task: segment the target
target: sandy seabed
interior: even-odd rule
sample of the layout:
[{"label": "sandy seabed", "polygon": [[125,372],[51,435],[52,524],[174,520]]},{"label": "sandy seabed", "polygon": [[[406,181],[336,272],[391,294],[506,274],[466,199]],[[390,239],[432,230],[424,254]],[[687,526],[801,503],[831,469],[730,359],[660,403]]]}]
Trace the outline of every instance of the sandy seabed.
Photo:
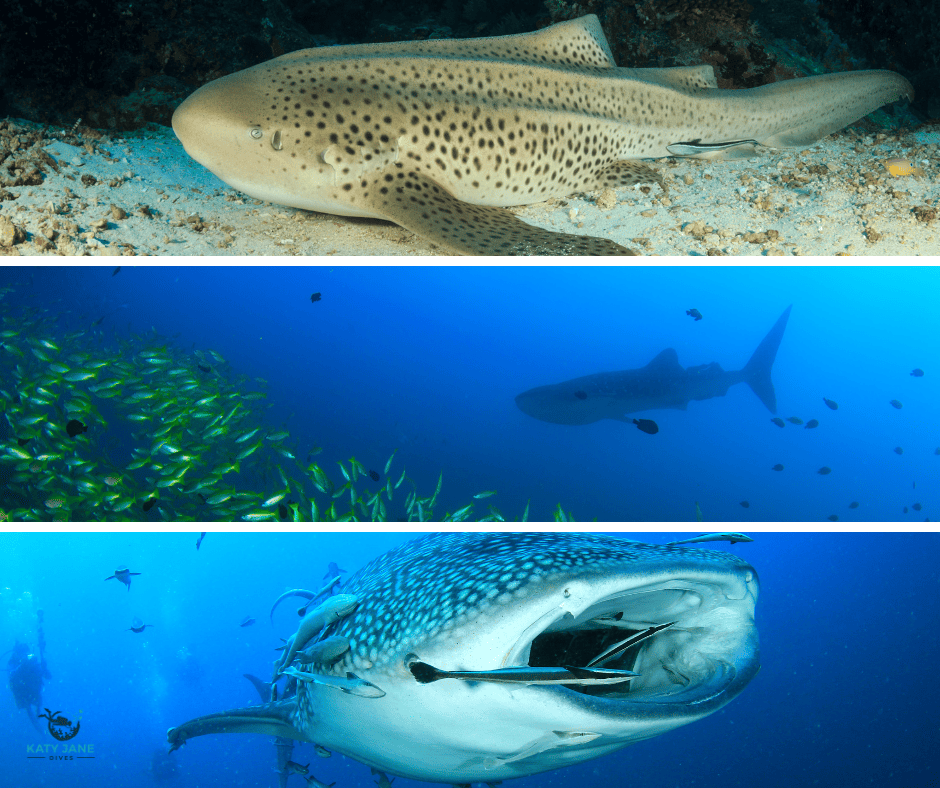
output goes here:
[{"label": "sandy seabed", "polygon": [[[849,129],[804,150],[763,149],[757,158],[730,161],[662,160],[652,163],[664,176],[669,194],[654,185],[588,193],[512,209],[525,222],[559,232],[607,237],[644,255],[671,256],[885,256],[940,255],[940,131],[865,133]],[[427,256],[448,253],[393,223],[328,215],[265,203],[235,191],[187,156],[171,129],[157,126],[120,136],[95,135],[88,139],[61,129],[9,118],[0,124],[11,151],[0,172],[0,252],[23,255],[313,256]],[[894,178],[884,164],[895,156],[909,160],[915,174]],[[38,168],[43,182],[33,185],[16,185],[16,166]]]}]

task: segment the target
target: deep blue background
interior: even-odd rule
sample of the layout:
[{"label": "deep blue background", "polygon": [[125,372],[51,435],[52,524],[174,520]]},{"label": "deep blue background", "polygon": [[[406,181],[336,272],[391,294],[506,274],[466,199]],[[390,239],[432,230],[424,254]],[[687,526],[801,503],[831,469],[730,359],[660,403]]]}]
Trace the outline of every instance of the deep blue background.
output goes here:
[{"label": "deep blue background", "polygon": [[[318,587],[330,559],[350,571],[409,536],[401,534],[209,534],[197,553],[194,533],[178,534],[0,534],[0,651],[10,647],[16,637],[36,645],[35,610],[45,610],[48,663],[53,676],[45,691],[45,704],[83,723],[76,742],[95,744],[96,760],[65,763],[25,760],[26,744],[43,741],[13,703],[4,681],[0,689],[0,785],[22,788],[145,788],[155,783],[147,772],[152,752],[163,746],[166,729],[194,716],[257,702],[257,695],[241,673],[267,674],[279,640],[297,626],[289,604],[278,609],[273,630],[267,619],[271,603],[286,588]],[[940,539],[937,534],[871,533],[825,534],[759,533],[752,544],[720,545],[751,561],[762,578],[757,610],[763,669],[740,696],[708,719],[579,766],[506,784],[514,788],[641,786],[647,788],[790,788],[815,785],[890,788],[928,788],[937,780],[938,619]],[[234,735],[195,738],[175,754],[182,772],[172,785],[206,788],[274,788],[274,754],[270,736]],[[295,761],[308,763],[316,777],[339,788],[368,788],[372,779],[366,766],[337,755],[320,760],[308,744],[295,748]],[[105,578],[122,562],[139,573],[129,590]],[[180,651],[186,649],[201,674],[186,679]],[[139,635],[126,631],[135,615],[155,625]],[[638,533],[637,539],[663,543],[675,535]],[[258,619],[252,627],[238,627],[247,614]],[[398,788],[418,788],[418,783],[398,779]],[[301,777],[290,778],[294,788],[302,787]]]},{"label": "deep blue background", "polygon": [[[237,373],[269,380],[269,426],[287,425],[300,460],[312,446],[324,446],[321,464],[339,478],[334,461],[354,455],[368,467],[382,467],[392,449],[424,495],[430,495],[441,470],[445,480],[437,515],[462,507],[479,490],[499,490],[493,501],[507,518],[519,518],[530,499],[532,520],[550,519],[557,503],[581,520],[694,521],[697,500],[706,521],[824,521],[833,513],[843,520],[913,521],[936,518],[940,503],[940,427],[940,353],[936,325],[940,277],[932,267],[429,267],[125,266],[116,277],[108,267],[10,267],[0,270],[0,286],[14,281],[19,287],[0,304],[34,305],[57,319],[62,334],[108,315],[99,328],[111,342],[154,328],[184,348],[220,351]],[[648,411],[661,428],[655,437],[610,420],[584,426],[563,426],[536,421],[515,408],[514,396],[529,388],[592,373],[643,366],[663,348],[674,347],[683,367],[718,361],[726,370],[740,369],[785,307],[793,303],[792,313],[773,370],[780,417],[819,418],[819,429],[773,426],[770,413],[744,384],[732,387],[726,397],[691,403],[688,410]],[[684,314],[691,306],[705,314],[699,323]],[[823,405],[823,396],[840,402],[837,413]],[[915,366],[926,370],[922,379],[908,375]],[[834,470],[826,477],[815,473],[824,464]],[[320,303],[309,302],[313,291],[323,292]],[[902,411],[888,405],[892,398],[904,402]],[[924,510],[902,512],[916,501]]]}]

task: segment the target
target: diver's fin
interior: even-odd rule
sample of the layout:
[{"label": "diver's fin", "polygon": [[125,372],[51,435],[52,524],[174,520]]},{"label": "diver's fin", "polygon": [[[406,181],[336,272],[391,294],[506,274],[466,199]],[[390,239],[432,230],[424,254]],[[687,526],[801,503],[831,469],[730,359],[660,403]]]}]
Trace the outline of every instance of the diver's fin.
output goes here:
[{"label": "diver's fin", "polygon": [[230,710],[215,714],[199,717],[168,730],[167,737],[171,752],[183,745],[188,739],[198,736],[217,733],[256,733],[313,743],[305,734],[293,725],[291,717],[296,708],[296,700],[267,703],[263,705]]},{"label": "diver's fin", "polygon": [[756,349],[742,371],[744,379],[771,413],[776,413],[776,400],[771,375],[771,369],[785,329],[792,306],[791,304],[784,311]]}]

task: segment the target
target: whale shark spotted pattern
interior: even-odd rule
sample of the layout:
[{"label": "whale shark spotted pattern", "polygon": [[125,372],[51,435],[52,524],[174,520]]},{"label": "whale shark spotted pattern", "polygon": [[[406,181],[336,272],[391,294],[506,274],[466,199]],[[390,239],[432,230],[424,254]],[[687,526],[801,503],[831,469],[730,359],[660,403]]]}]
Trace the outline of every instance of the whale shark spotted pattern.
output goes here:
[{"label": "whale shark spotted pattern", "polygon": [[532,227],[504,209],[603,188],[664,181],[654,170],[636,159],[682,155],[712,158],[751,155],[756,146],[802,147],[913,91],[906,79],[889,71],[863,71],[796,79],[747,90],[720,90],[710,66],[663,69],[617,68],[597,17],[592,14],[533,33],[489,38],[325,47],[296,51],[206,84],[176,109],[171,123],[188,154],[237,190],[274,203],[340,215],[371,217],[392,221],[452,252],[467,254],[634,254],[609,239],[563,234]]},{"label": "whale shark spotted pattern", "polygon": [[353,611],[324,629],[320,638],[345,637],[350,648],[337,663],[315,675],[289,668],[297,679],[294,698],[195,718],[167,731],[173,749],[203,734],[244,732],[293,738],[335,750],[389,774],[441,783],[490,782],[542,772],[593,758],[697,720],[721,708],[743,690],[760,667],[754,608],[760,588],[755,570],[745,561],[727,552],[648,544],[590,533],[438,533],[419,538],[375,559],[351,576],[343,588],[359,601]]}]

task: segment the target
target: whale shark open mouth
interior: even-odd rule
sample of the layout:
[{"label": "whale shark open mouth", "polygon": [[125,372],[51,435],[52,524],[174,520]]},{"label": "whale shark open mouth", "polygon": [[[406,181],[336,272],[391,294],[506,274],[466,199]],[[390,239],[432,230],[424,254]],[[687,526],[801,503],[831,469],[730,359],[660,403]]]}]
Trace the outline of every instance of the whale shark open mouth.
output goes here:
[{"label": "whale shark open mouth", "polygon": [[505,665],[526,665],[535,670],[552,666],[611,672],[632,672],[638,675],[630,680],[613,683],[588,681],[562,685],[572,692],[613,701],[624,700],[701,705],[713,700],[725,702],[738,693],[760,667],[752,615],[753,603],[750,591],[735,599],[740,590],[726,584],[674,579],[652,587],[614,593],[595,601],[575,615],[559,608],[529,627],[506,658]]}]

